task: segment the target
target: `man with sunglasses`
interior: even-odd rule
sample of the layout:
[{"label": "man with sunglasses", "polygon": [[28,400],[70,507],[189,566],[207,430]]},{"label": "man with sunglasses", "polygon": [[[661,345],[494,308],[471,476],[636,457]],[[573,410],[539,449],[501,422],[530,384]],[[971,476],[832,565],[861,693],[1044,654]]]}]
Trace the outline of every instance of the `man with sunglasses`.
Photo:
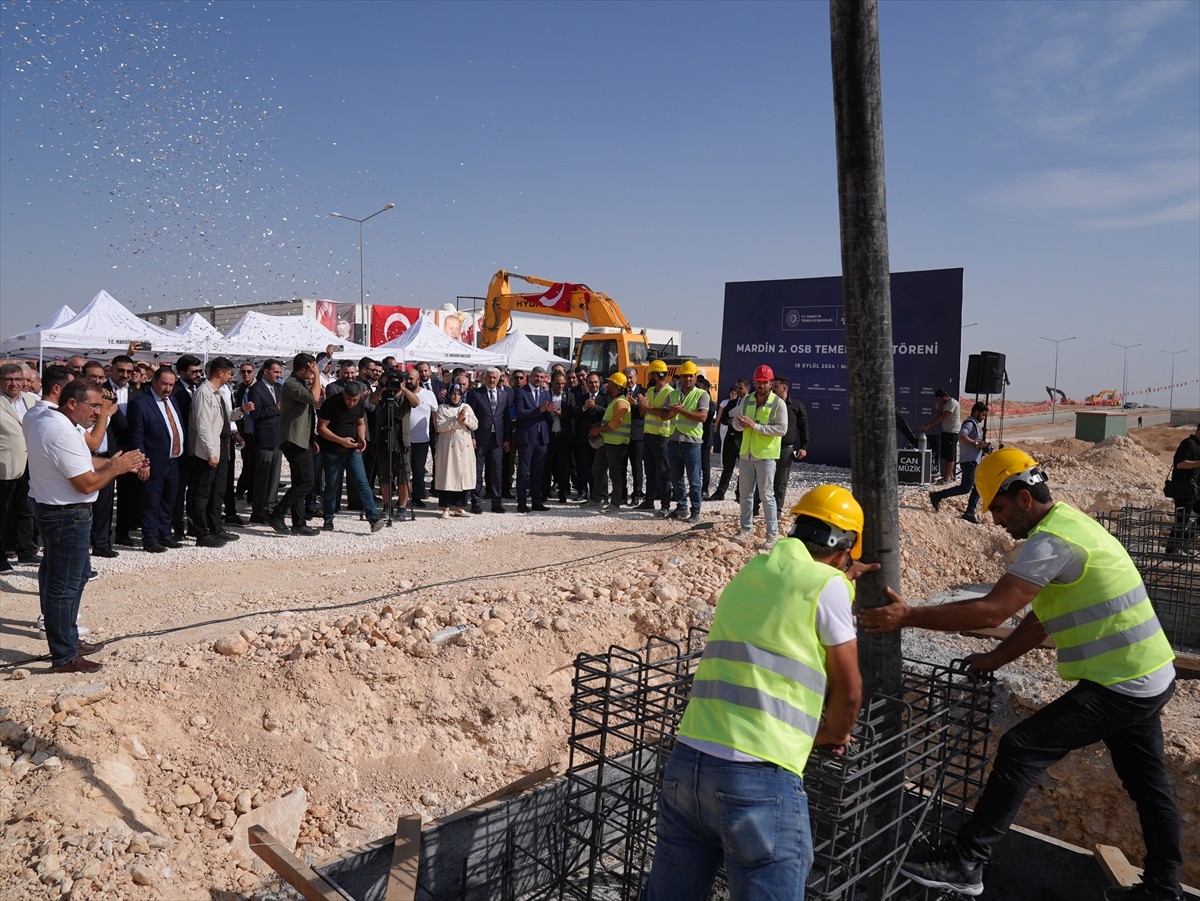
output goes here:
[{"label": "man with sunglasses", "polygon": [[[237,430],[242,440],[241,450],[242,468],[235,485],[232,501],[236,501],[239,497],[248,500],[252,498],[256,461],[255,421],[252,416],[246,416],[237,422]],[[249,399],[249,392],[256,379],[256,371],[252,362],[243,362],[239,368],[239,380],[232,393],[233,408],[241,407]],[[236,518],[236,507],[227,497],[225,513],[228,521],[231,515]]]}]

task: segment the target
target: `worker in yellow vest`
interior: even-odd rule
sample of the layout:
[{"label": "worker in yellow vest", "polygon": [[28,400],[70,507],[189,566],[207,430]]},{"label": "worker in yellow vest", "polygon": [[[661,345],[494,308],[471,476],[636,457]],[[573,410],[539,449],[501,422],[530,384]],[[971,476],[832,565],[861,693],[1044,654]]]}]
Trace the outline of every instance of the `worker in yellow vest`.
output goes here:
[{"label": "worker in yellow vest", "polygon": [[770,366],[760,364],[753,376],[755,391],[744,399],[730,420],[733,429],[741,433],[738,463],[740,514],[739,538],[746,538],[751,534],[753,505],[756,490],[761,502],[765,520],[767,550],[774,546],[778,531],[778,510],[774,487],[775,470],[782,445],[782,437],[788,430],[788,410],[783,400],[771,390],[774,374]]},{"label": "worker in yellow vest", "polygon": [[973,673],[990,673],[1039,646],[1049,634],[1057,647],[1057,669],[1062,680],[1078,683],[1067,693],[1014,727],[1003,737],[985,791],[953,842],[903,866],[900,872],[921,884],[974,896],[983,892],[982,874],[995,844],[1006,834],[1027,792],[1046,769],[1076,749],[1105,742],[1117,773],[1136,806],[1147,851],[1140,884],[1106,889],[1105,900],[1154,901],[1181,897],[1181,818],[1164,762],[1161,712],[1175,690],[1174,654],[1158,620],[1141,577],[1124,548],[1103,526],[1077,508],[1052,499],[1045,473],[1026,452],[1008,446],[982,459],[974,481],[985,510],[1016,540],[1028,539],[1004,575],[984,597],[939,605],[910,607],[889,588],[890,605],[858,612],[868,632],[892,631],[905,626],[947,631],[997,626],[1032,603],[1020,625],[991,652],[965,658]]},{"label": "worker in yellow vest", "polygon": [[661,360],[653,360],[648,367],[648,389],[637,396],[638,405],[643,415],[644,429],[645,472],[646,496],[637,509],[652,511],[658,506],[664,511],[670,511],[671,487],[667,454],[667,440],[672,430],[672,415],[663,409],[668,402],[673,389],[670,384],[667,365]]},{"label": "worker in yellow vest", "polygon": [[671,756],[666,764],[658,809],[655,854],[642,901],[704,901],[722,862],[733,901],[802,901],[814,851],[802,774],[813,747],[844,753],[861,703],[862,688],[852,610],[854,578],[879,566],[860,562],[863,510],[848,490],[839,486],[821,485],[804,495],[793,509],[797,519],[789,538],[779,541],[769,554],[754,556],[723,589]]},{"label": "worker in yellow vest", "polygon": [[[625,473],[628,447],[631,430],[631,405],[626,395],[628,380],[622,372],[616,372],[609,376],[605,384],[609,398],[601,422],[590,429],[589,438],[602,441],[594,459],[592,474],[592,495],[587,505],[597,505],[616,512],[625,501],[626,482]],[[607,501],[602,500],[607,482],[611,482]]]},{"label": "worker in yellow vest", "polygon": [[700,522],[702,489],[701,450],[704,423],[707,418],[710,404],[709,393],[695,384],[699,370],[694,361],[686,360],[677,370],[678,388],[671,394],[662,410],[671,416],[672,429],[667,442],[667,455],[676,503],[674,511],[669,513],[664,510],[660,515],[696,523]]}]

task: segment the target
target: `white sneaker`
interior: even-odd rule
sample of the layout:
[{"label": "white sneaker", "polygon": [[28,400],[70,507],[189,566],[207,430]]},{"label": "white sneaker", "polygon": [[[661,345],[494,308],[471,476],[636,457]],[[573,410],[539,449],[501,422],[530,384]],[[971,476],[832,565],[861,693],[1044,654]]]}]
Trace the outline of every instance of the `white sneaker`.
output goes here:
[{"label": "white sneaker", "polygon": [[441,513],[441,519],[447,519],[451,517],[451,513],[449,508],[442,508]]},{"label": "white sneaker", "polygon": [[769,551],[774,547],[778,539],[777,535],[773,534],[767,536],[764,543],[764,550]]},{"label": "white sneaker", "polygon": [[[44,620],[44,616],[39,614],[37,621],[37,628],[40,635],[44,637],[46,633]],[[91,633],[91,629],[83,625],[79,624],[77,619],[77,633],[80,637]]]}]

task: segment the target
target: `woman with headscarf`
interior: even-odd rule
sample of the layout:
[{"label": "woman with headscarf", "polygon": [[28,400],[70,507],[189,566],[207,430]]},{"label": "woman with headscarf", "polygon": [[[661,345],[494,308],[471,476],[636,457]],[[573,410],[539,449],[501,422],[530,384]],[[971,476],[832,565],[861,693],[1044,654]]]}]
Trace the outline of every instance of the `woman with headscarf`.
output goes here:
[{"label": "woman with headscarf", "polygon": [[436,449],[435,490],[439,495],[439,507],[443,518],[469,516],[464,507],[467,496],[476,487],[476,461],[473,443],[473,432],[479,425],[473,409],[463,402],[463,392],[460,384],[452,383],[447,386],[446,398],[436,411],[435,427],[439,436]]}]

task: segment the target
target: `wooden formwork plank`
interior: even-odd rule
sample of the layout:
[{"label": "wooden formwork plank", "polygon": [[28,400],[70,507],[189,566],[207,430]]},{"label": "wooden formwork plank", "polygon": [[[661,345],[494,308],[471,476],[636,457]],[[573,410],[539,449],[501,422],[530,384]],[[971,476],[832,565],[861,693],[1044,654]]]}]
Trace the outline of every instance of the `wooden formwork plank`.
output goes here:
[{"label": "wooden formwork plank", "polygon": [[260,825],[251,825],[248,830],[248,839],[251,850],[282,877],[308,901],[345,901],[345,897],[316,871],[312,870]]},{"label": "wooden formwork plank", "polygon": [[419,815],[405,815],[398,818],[390,869],[385,894],[385,901],[415,901],[420,857],[422,822]]}]

